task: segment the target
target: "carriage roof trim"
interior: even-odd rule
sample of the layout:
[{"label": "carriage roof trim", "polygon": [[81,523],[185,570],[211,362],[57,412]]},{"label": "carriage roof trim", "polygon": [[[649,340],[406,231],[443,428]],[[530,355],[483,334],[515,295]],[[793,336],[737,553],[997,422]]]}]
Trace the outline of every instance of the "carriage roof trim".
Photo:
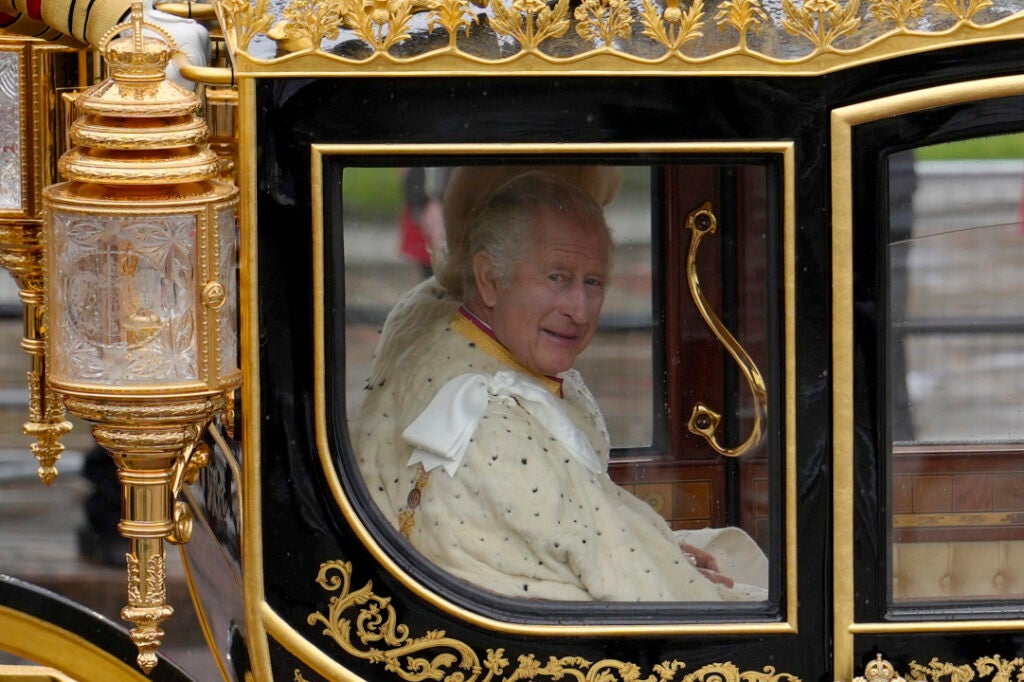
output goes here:
[{"label": "carriage roof trim", "polygon": [[788,76],[817,75],[902,56],[970,44],[994,42],[1024,37],[1024,0],[781,0],[579,0],[571,5],[567,0],[252,0],[214,0],[237,73],[255,76],[384,75],[775,75]]}]

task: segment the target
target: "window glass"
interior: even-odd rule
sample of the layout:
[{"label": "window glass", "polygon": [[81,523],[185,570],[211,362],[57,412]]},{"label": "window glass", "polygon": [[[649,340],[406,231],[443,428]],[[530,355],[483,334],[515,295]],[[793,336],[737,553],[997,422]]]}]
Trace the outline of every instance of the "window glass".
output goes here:
[{"label": "window glass", "polygon": [[[1020,276],[1024,263],[1024,232],[1021,220],[1022,164],[1018,136],[965,141],[954,145],[916,149],[890,156],[888,389],[889,435],[892,446],[892,599],[898,603],[981,599],[1024,596],[1024,581],[1014,577],[1024,553],[1024,391],[1024,300]],[[1016,154],[1017,158],[991,158],[994,151]]]},{"label": "window glass", "polygon": [[[697,310],[695,290],[721,328],[731,328],[764,367],[773,343],[773,244],[767,166],[708,163],[674,167],[572,165],[512,166],[348,167],[342,172],[347,410],[353,457],[370,495],[385,517],[425,557],[452,575],[505,596],[575,601],[767,601],[771,524],[779,499],[779,463],[773,485],[769,452],[780,452],[778,434],[767,440],[766,398],[732,361],[710,321]],[[698,404],[719,414],[699,424],[715,437],[706,442],[687,430],[687,419]],[[702,225],[701,238],[691,236],[690,223]]]}]

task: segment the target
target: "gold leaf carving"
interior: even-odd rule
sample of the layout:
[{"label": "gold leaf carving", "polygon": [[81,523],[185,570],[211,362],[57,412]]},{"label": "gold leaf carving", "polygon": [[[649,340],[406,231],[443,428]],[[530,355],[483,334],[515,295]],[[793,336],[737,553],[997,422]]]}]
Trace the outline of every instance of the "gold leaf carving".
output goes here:
[{"label": "gold leaf carving", "polygon": [[598,40],[606,46],[611,48],[616,37],[626,39],[630,37],[633,18],[629,3],[625,0],[583,0],[574,13],[577,23],[576,30],[582,38],[589,41]]},{"label": "gold leaf carving", "polygon": [[[768,21],[767,14],[763,9],[759,0],[727,0],[720,5],[719,10],[715,16],[718,26],[731,26],[736,29],[739,35],[739,48],[745,52],[747,48],[747,35],[749,31],[759,32],[761,25]],[[923,2],[926,0],[911,0],[915,2]]]},{"label": "gold leaf carving", "polygon": [[974,677],[974,672],[968,664],[958,665],[947,662],[941,662],[933,657],[927,666],[922,665],[913,660],[909,665],[909,673],[907,677],[908,682],[924,681],[929,680],[933,682],[970,682]]},{"label": "gold leaf carving", "polygon": [[144,606],[163,606],[166,600],[165,563],[163,554],[155,554],[150,557],[148,562],[149,570],[147,577],[147,593]]},{"label": "gold leaf carving", "polygon": [[651,0],[642,0],[641,19],[644,29],[643,33],[673,51],[677,50],[686,43],[700,38],[703,34],[700,28],[704,19],[703,0],[694,0],[689,9],[685,12],[679,7],[679,0],[667,0],[663,15],[661,16]]},{"label": "gold leaf carving", "polygon": [[233,31],[237,48],[244,51],[257,34],[265,33],[271,26],[274,18],[269,11],[269,0],[256,0],[255,5],[251,5],[248,0],[222,0],[221,5],[223,9],[225,21],[225,29]]},{"label": "gold leaf carving", "polygon": [[138,605],[142,603],[140,569],[138,558],[132,553],[126,553],[128,585],[128,602],[132,605]]},{"label": "gold leaf carving", "polygon": [[935,6],[945,10],[953,14],[960,22],[969,22],[982,10],[992,6],[992,0],[936,0]]},{"label": "gold leaf carving", "polygon": [[[546,71],[588,72],[592,66],[603,72],[643,73],[646,69],[702,69],[718,63],[728,72],[753,68],[762,73],[814,73],[820,67],[830,71],[859,63],[865,55],[872,62],[908,51],[901,39],[910,34],[923,50],[985,40],[978,32],[987,30],[995,41],[1010,38],[1009,20],[1024,18],[1024,11],[996,0],[782,0],[777,4],[758,0],[575,0],[572,14],[567,0],[280,0],[286,18],[270,29],[269,0],[220,0],[225,30],[236,38],[234,48],[244,53],[255,34],[263,33],[279,43],[277,56],[250,55],[275,62],[286,52],[310,50],[351,71],[368,62],[364,50],[328,50],[319,42],[345,28],[374,49],[374,68],[411,74],[455,71],[486,72],[494,63],[515,70],[518,60],[508,58],[528,54]],[[471,26],[480,21],[476,8],[488,9],[490,27],[501,37],[513,39],[481,51],[482,41],[494,38],[483,31],[469,42]],[[663,56],[652,56],[647,38],[665,47],[669,54],[688,48],[670,64]],[[426,12],[426,33],[414,32],[412,17],[418,12]],[[541,44],[566,35],[573,24],[581,40],[567,40],[554,46]],[[427,33],[447,30],[448,41],[424,39]],[[708,30],[703,23],[711,18],[721,33]],[[941,15],[952,15],[956,22],[942,20]],[[390,49],[401,42],[403,50]]]},{"label": "gold leaf carving", "polygon": [[780,682],[784,680],[788,682],[799,682],[799,678],[787,673],[776,673],[774,666],[765,666],[762,672],[750,671],[744,672],[740,674],[740,679],[744,682]]},{"label": "gold leaf carving", "polygon": [[799,7],[791,0],[783,0],[782,6],[785,16],[782,20],[783,27],[792,34],[805,36],[819,50],[831,47],[839,37],[854,33],[862,22],[858,14],[860,0],[849,0],[845,7],[835,0],[807,0]]},{"label": "gold leaf carving", "polygon": [[1008,682],[1024,679],[1024,658],[1005,659],[998,655],[979,657],[974,664],[974,669],[968,664],[959,665],[949,662],[939,661],[937,657],[933,657],[926,666],[912,660],[905,680],[897,674],[892,664],[885,660],[881,654],[877,654],[876,660],[867,664],[864,677],[855,677],[853,682],[971,682],[976,678],[985,678],[991,676],[991,682]]},{"label": "gold leaf carving", "polygon": [[927,0],[871,0],[870,5],[871,14],[878,22],[894,21],[899,29],[906,29],[907,22],[911,19],[922,17]]},{"label": "gold leaf carving", "polygon": [[314,48],[318,48],[324,39],[334,39],[338,37],[342,20],[342,0],[294,0],[284,11],[284,16],[286,20],[285,33],[288,37],[298,40],[308,40]]},{"label": "gold leaf carving", "polygon": [[152,555],[147,562],[147,573],[145,579],[145,595],[142,590],[143,586],[139,559],[135,554],[126,552],[128,585],[128,596],[129,608],[144,609],[149,607],[166,608],[165,567],[164,557],[158,554]]},{"label": "gold leaf carving", "polygon": [[477,18],[471,9],[469,0],[439,0],[428,15],[428,30],[432,31],[439,27],[443,28],[447,31],[449,38],[449,48],[455,49],[458,30],[464,30],[468,37],[470,25],[477,22]]},{"label": "gold leaf carving", "polygon": [[[636,663],[610,659],[593,662],[578,656],[549,656],[545,661],[528,652],[517,656],[514,669],[504,648],[487,649],[482,658],[468,645],[447,635],[444,630],[431,630],[421,637],[411,637],[409,627],[401,623],[389,597],[376,596],[369,581],[360,589],[352,590],[352,563],[345,561],[330,561],[322,564],[315,582],[332,594],[325,613],[317,611],[307,617],[308,625],[322,625],[322,634],[331,639],[348,655],[370,663],[383,665],[384,670],[404,680],[443,680],[447,682],[517,682],[521,680],[570,680],[594,682],[670,682],[686,664],[678,660],[664,661],[654,666],[646,677]],[[768,665],[761,671],[740,671],[734,664],[726,662],[706,665],[685,676],[680,682],[800,682],[798,677],[785,673],[777,673]],[[305,682],[297,669],[294,682]]]},{"label": "gold leaf carving", "polygon": [[1024,658],[1017,657],[1010,660],[1003,659],[998,655],[990,657],[984,657],[980,658],[975,661],[975,666],[980,676],[988,676],[995,673],[992,677],[992,682],[1011,682],[1011,677],[1014,670],[1024,664]]},{"label": "gold leaf carving", "polygon": [[412,13],[412,6],[410,0],[343,0],[345,6],[344,15],[344,25],[352,30],[362,39],[378,50],[385,50],[409,37],[408,28]]},{"label": "gold leaf carving", "polygon": [[494,13],[490,23],[496,32],[513,37],[524,50],[534,50],[546,39],[559,37],[565,34],[569,27],[568,10],[569,0],[559,0],[553,9],[543,0],[513,0],[509,6],[502,0],[490,0],[489,6]]}]

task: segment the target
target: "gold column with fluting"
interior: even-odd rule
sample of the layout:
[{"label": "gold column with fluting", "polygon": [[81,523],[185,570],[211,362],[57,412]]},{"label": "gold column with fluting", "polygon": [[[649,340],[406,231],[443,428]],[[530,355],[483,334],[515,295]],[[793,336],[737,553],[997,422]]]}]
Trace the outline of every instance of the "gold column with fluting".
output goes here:
[{"label": "gold column with fluting", "polygon": [[165,541],[187,542],[191,527],[187,506],[174,499],[209,457],[201,436],[211,421],[228,409],[241,378],[237,360],[237,188],[221,181],[222,163],[207,143],[207,125],[196,115],[201,105],[196,95],[166,79],[164,72],[176,46],[161,28],[144,22],[141,3],[133,3],[131,22],[113,28],[100,44],[112,77],[80,95],[75,105],[83,115],[72,125],[73,148],[60,158],[59,171],[68,181],[45,189],[49,386],[63,394],[68,411],[94,423],[93,436],[114,458],[123,495],[120,531],[127,539],[128,603],[121,616],[135,625],[130,633],[139,650],[138,663],[146,673],[156,665],[163,621],[173,613],[165,591]]},{"label": "gold column with fluting", "polygon": [[23,425],[24,432],[34,438],[31,449],[39,464],[39,477],[49,485],[57,475],[56,463],[64,449],[59,439],[71,429],[60,396],[46,388],[42,189],[56,179],[56,160],[62,151],[65,137],[62,94],[84,85],[86,56],[84,51],[38,39],[0,31],[0,265],[9,271],[17,284],[24,309],[24,333],[21,345],[30,356],[28,421]]}]

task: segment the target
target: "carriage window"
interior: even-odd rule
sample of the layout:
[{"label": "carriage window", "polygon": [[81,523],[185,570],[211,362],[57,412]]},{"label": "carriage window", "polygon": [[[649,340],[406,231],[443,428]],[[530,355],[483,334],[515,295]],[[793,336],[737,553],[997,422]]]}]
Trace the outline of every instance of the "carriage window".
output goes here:
[{"label": "carriage window", "polygon": [[615,166],[601,165],[349,167],[342,172],[344,264],[346,406],[353,456],[370,495],[393,526],[430,560],[460,578],[504,595],[552,600],[765,602],[769,597],[769,549],[780,536],[770,520],[781,517],[782,434],[768,407],[780,396],[779,245],[781,229],[777,163],[750,160],[673,166]]},{"label": "carriage window", "polygon": [[1024,597],[1024,465],[1024,300],[1019,277],[1024,265],[1024,231],[1021,218],[1022,160],[982,158],[987,150],[1019,148],[1019,138],[1002,137],[902,152],[889,156],[889,311],[888,360],[889,431],[892,448],[892,600],[898,604]]}]

